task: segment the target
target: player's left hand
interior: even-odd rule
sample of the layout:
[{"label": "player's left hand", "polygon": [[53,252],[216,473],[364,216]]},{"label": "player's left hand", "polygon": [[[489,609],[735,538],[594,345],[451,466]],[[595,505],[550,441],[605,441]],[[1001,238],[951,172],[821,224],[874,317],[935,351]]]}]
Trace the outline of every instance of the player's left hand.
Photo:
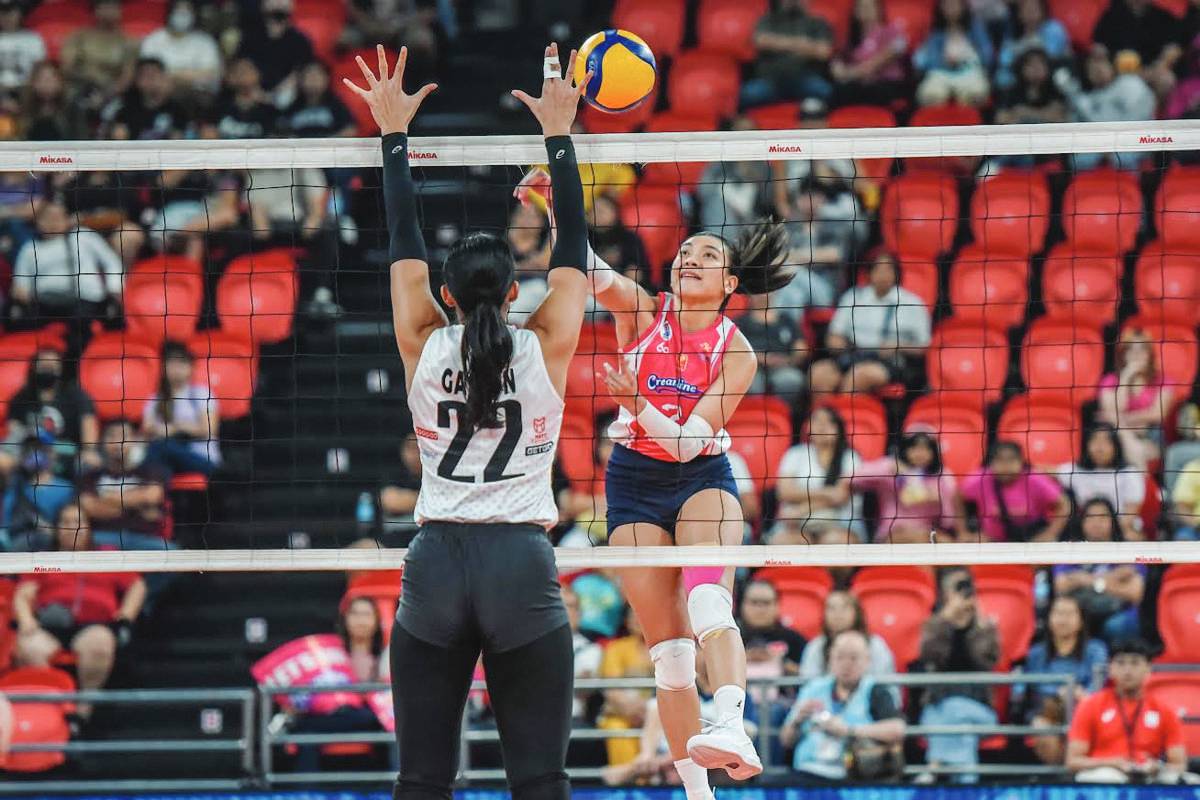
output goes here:
[{"label": "player's left hand", "polygon": [[613,369],[612,365],[606,362],[604,364],[604,374],[597,373],[604,382],[610,394],[620,406],[636,416],[639,410],[637,406],[638,395],[636,382],[632,373],[625,370],[623,361],[619,360],[617,369]]},{"label": "player's left hand", "polygon": [[408,132],[408,127],[424,99],[437,88],[437,84],[426,84],[412,94],[405,93],[402,84],[407,58],[407,47],[401,47],[394,71],[390,72],[384,45],[377,45],[378,77],[360,55],[355,58],[369,87],[365,90],[347,78],[342,78],[345,85],[366,102],[376,123],[383,134]]}]

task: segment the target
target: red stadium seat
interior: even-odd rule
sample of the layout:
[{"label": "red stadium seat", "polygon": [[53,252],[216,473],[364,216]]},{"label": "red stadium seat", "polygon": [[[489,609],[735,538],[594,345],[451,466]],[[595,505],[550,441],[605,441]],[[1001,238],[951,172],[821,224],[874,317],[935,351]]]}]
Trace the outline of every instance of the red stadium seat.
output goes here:
[{"label": "red stadium seat", "polygon": [[911,406],[904,423],[904,432],[926,431],[936,436],[943,462],[947,470],[958,476],[965,476],[976,470],[983,461],[987,439],[987,425],[982,406],[973,403],[974,393],[943,392],[939,394],[926,394],[917,398]]},{"label": "red stadium seat", "polygon": [[568,368],[565,400],[573,412],[593,418],[616,410],[617,404],[596,374],[602,372],[605,363],[616,366],[618,348],[614,325],[601,323],[597,324],[585,324],[581,331],[578,346]]},{"label": "red stadium seat", "polygon": [[1180,564],[1169,567],[1164,573],[1158,599],[1157,612],[1158,627],[1164,646],[1163,657],[1171,661],[1200,663],[1200,564]]},{"label": "red stadium seat", "polygon": [[939,278],[938,265],[932,261],[913,258],[906,258],[901,265],[901,286],[917,295],[925,304],[928,310],[932,313],[936,308],[939,290]]},{"label": "red stadium seat", "polygon": [[644,40],[658,59],[675,56],[680,51],[684,36],[686,13],[684,0],[620,0],[614,9],[611,17],[612,27],[630,31]]},{"label": "red stadium seat", "polygon": [[685,225],[677,191],[670,187],[664,192],[662,187],[640,185],[620,197],[621,219],[626,226],[636,231],[642,241],[648,262],[651,281],[657,284],[662,282],[664,265],[673,259],[686,232]]},{"label": "red stadium seat", "polygon": [[596,474],[594,439],[596,433],[594,420],[589,414],[569,405],[566,409],[559,439],[558,456],[563,473],[577,490],[589,492],[593,491],[593,481],[601,477]]},{"label": "red stadium seat", "polygon": [[1167,253],[1200,251],[1200,167],[1169,169],[1162,182],[1155,197],[1155,220],[1160,239]]},{"label": "red stadium seat", "polygon": [[1049,315],[1072,320],[1079,325],[1101,327],[1113,321],[1120,301],[1122,262],[1118,255],[1089,255],[1073,250],[1069,244],[1063,243],[1053,248],[1044,262],[1042,278],[1042,298]]},{"label": "red stadium seat", "polygon": [[[694,190],[708,164],[704,162],[663,162],[647,164],[642,171],[642,183],[674,186],[689,192]],[[715,115],[693,114],[671,111],[665,111],[651,116],[645,126],[645,133],[712,131],[719,129],[719,120]]]},{"label": "red stadium seat", "polygon": [[816,399],[815,406],[832,408],[840,414],[845,423],[848,435],[853,447],[863,459],[868,460],[883,457],[888,441],[888,429],[886,413],[881,402],[873,396],[862,394],[837,394]]},{"label": "red stadium seat", "polygon": [[92,397],[100,420],[106,421],[123,417],[135,421],[140,420],[147,402],[157,395],[159,375],[159,349],[155,343],[116,333],[102,333],[93,337],[82,354],[80,362],[80,387]]},{"label": "red stadium seat", "polygon": [[148,341],[160,342],[166,339],[181,341],[190,337],[197,327],[204,294],[203,278],[199,275],[176,272],[154,272],[134,270],[127,276],[123,293],[123,304],[127,330],[132,334]]},{"label": "red stadium seat", "polygon": [[199,260],[177,255],[157,255],[135,262],[129,270],[130,274],[167,273],[202,277],[204,273],[203,265]]},{"label": "red stadium seat", "polygon": [[1022,565],[979,565],[972,568],[980,606],[985,616],[992,619],[998,628],[1001,650],[1001,659],[996,669],[1006,672],[1011,665],[1025,656],[1034,635],[1036,626],[1035,614],[1034,575],[1032,568]]},{"label": "red stadium seat", "polygon": [[[12,703],[14,718],[11,745],[29,745],[66,744],[70,738],[70,731],[66,716],[74,710],[72,702],[50,702]],[[0,693],[73,693],[76,689],[74,680],[64,671],[47,667],[22,667],[0,676]],[[0,760],[0,769],[13,773],[41,773],[61,766],[66,760],[65,751],[10,752]]]},{"label": "red stadium seat", "polygon": [[[827,124],[830,129],[863,128],[891,128],[897,126],[897,121],[893,112],[887,107],[859,105],[861,106],[844,106],[828,113]],[[871,159],[856,159],[856,177],[876,181],[883,180],[892,174],[894,158],[873,158]]]},{"label": "red stadium seat", "polygon": [[971,226],[975,242],[991,256],[1008,256],[1027,258],[1041,250],[1048,230],[1050,215],[1050,197],[1044,176],[1034,173],[1007,172],[983,181],[978,187],[973,198]]},{"label": "red stadium seat", "polygon": [[1200,756],[1200,722],[1195,721],[1200,717],[1200,672],[1170,672],[1152,672],[1146,688],[1158,701],[1174,711],[1183,721],[1183,737],[1188,756],[1193,759]]},{"label": "red stadium seat", "polygon": [[744,398],[731,418],[726,424],[726,429],[732,438],[732,449],[744,459],[757,488],[761,491],[773,487],[777,478],[778,467],[784,454],[792,444],[793,436],[790,406],[776,397],[768,395],[751,395]]},{"label": "red stadium seat", "polygon": [[846,44],[851,22],[851,11],[853,4],[853,0],[809,0],[806,4],[806,13],[822,18],[829,24],[833,34],[835,47],[839,49]]},{"label": "red stadium seat", "polygon": [[122,3],[122,11],[120,27],[123,33],[132,38],[139,39],[164,26],[166,22],[167,10],[167,3],[160,0],[132,0]]},{"label": "red stadium seat", "polygon": [[385,645],[389,641],[395,616],[402,583],[403,570],[389,570],[387,571],[366,571],[355,573],[349,579],[347,589],[339,604],[339,611],[344,613],[353,601],[363,598],[371,601],[376,607]]},{"label": "red stadium seat", "polygon": [[0,336],[0,401],[7,402],[26,384],[31,362],[39,347],[37,335],[30,333],[16,333]]},{"label": "red stadium seat", "polygon": [[767,567],[757,570],[752,579],[766,581],[774,586],[779,596],[781,619],[783,624],[797,631],[810,640],[822,632],[825,599],[833,587],[833,580],[828,570],[817,567]]},{"label": "red stadium seat", "polygon": [[651,95],[641,103],[633,108],[620,113],[608,113],[587,103],[581,104],[579,119],[585,131],[589,133],[630,133],[636,131],[646,124],[654,114],[659,88],[657,82]]},{"label": "red stadium seat", "polygon": [[1028,264],[1025,259],[986,253],[979,245],[970,245],[962,250],[950,270],[949,299],[956,317],[965,320],[986,320],[988,325],[1007,328],[1020,324],[1024,319],[1028,306]]},{"label": "red stadium seat", "polygon": [[293,15],[293,22],[296,28],[309,37],[312,43],[314,52],[320,60],[328,62],[334,57],[337,45],[342,36],[344,24],[344,17],[331,16],[324,12],[312,13],[300,13],[298,8]]},{"label": "red stadium seat", "polygon": [[909,257],[929,261],[948,249],[953,241],[957,228],[959,207],[957,190],[952,179],[939,175],[916,175],[897,178],[888,185],[882,204],[881,223],[885,246],[903,260]]},{"label": "red stadium seat", "polygon": [[669,106],[672,110],[690,113],[697,109],[709,109],[720,118],[731,117],[737,110],[740,81],[738,64],[727,55],[699,50],[689,50],[676,58],[671,66],[667,89]]},{"label": "red stadium seat", "polygon": [[867,567],[857,571],[851,583],[851,591],[858,599],[864,610],[869,631],[878,635],[886,641],[893,653],[897,670],[906,671],[910,663],[918,657],[922,627],[932,611],[936,594],[934,581],[929,569],[913,566]]},{"label": "red stadium seat", "polygon": [[762,106],[747,110],[744,114],[753,122],[755,129],[766,130],[787,130],[799,128],[799,112],[800,104],[796,102],[784,102]]},{"label": "red stadium seat", "polygon": [[331,88],[347,107],[354,118],[360,135],[367,136],[378,135],[379,129],[367,105],[343,83],[343,78],[347,78],[359,85],[363,85],[363,75],[355,60],[356,56],[361,56],[370,64],[375,55],[374,50],[361,49],[347,53],[334,63],[331,76]]},{"label": "red stadium seat", "polygon": [[885,20],[899,23],[905,34],[910,50],[919,46],[927,37],[933,21],[933,4],[927,0],[884,0],[883,7]]},{"label": "red stadium seat", "polygon": [[272,344],[283,340],[291,335],[298,290],[295,261],[287,251],[270,251],[239,257],[230,262],[218,283],[216,293],[216,308],[223,330],[242,336],[257,344]]},{"label": "red stadium seat", "polygon": [[1155,346],[1156,363],[1164,374],[1168,383],[1173,384],[1176,399],[1188,394],[1197,374],[1197,366],[1200,359],[1200,351],[1193,323],[1144,314],[1128,318],[1122,326],[1122,334],[1135,329],[1144,331]]},{"label": "red stadium seat", "polygon": [[645,129],[646,133],[709,131],[714,131],[718,129],[720,121],[716,114],[706,113],[702,110],[698,112],[692,112],[676,110],[669,110],[653,114],[646,124]]},{"label": "red stadium seat", "polygon": [[1070,398],[1062,395],[1027,395],[1011,397],[1002,413],[997,426],[997,439],[1013,441],[1020,445],[1028,461],[1036,467],[1052,469],[1064,464],[1077,462],[1079,457],[1081,428],[1082,424],[1078,406],[1072,404]]},{"label": "red stadium seat", "polygon": [[1061,22],[1067,30],[1074,48],[1078,52],[1085,52],[1091,47],[1093,34],[1096,24],[1108,5],[1107,0],[1049,0],[1048,5],[1049,15]]},{"label": "red stadium seat", "polygon": [[984,317],[961,318],[956,316],[942,321],[934,331],[926,359],[928,380],[931,390],[952,394],[980,408],[1000,399],[1009,369],[1009,348],[1007,336],[1004,329],[992,326]]},{"label": "red stadium seat", "polygon": [[1136,173],[1111,169],[1102,169],[1078,175],[1069,186],[1063,198],[1063,223],[1067,238],[1078,252],[1088,251],[1103,254],[1123,254],[1133,249],[1137,235],[1141,227],[1144,201]]},{"label": "red stadium seat", "polygon": [[187,342],[187,347],[196,359],[195,368],[195,378],[198,382],[207,383],[213,397],[217,402],[219,416],[223,419],[239,419],[249,414],[256,383],[257,367],[257,353],[254,345],[248,338],[218,330],[207,330],[193,335]]},{"label": "red stadium seat", "polygon": [[1200,320],[1200,253],[1200,247],[1194,250],[1187,248],[1166,248],[1160,240],[1149,243],[1142,251],[1137,261],[1134,286],[1139,310],[1144,313],[1185,321],[1193,325]]},{"label": "red stadium seat", "polygon": [[15,580],[4,579],[0,581],[0,675],[11,667],[12,658],[16,637],[13,624],[14,614],[12,607],[12,601],[16,584]]},{"label": "red stadium seat", "polygon": [[697,45],[706,50],[723,53],[744,62],[752,60],[757,53],[752,40],[754,31],[759,21],[769,9],[768,0],[701,0],[697,15]]},{"label": "red stadium seat", "polygon": [[1104,368],[1105,344],[1100,330],[1090,325],[1076,325],[1072,320],[1047,316],[1035,320],[1028,328],[1022,347],[1022,376],[1026,386],[1031,392],[1053,392],[1071,395],[1078,404],[1093,399]]}]

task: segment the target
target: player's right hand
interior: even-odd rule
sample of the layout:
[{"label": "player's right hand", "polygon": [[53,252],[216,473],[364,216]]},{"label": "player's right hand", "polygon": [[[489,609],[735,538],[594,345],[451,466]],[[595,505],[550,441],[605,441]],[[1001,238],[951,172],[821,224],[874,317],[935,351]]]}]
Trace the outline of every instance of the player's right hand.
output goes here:
[{"label": "player's right hand", "polygon": [[558,46],[553,43],[546,48],[544,55],[544,77],[541,96],[536,98],[520,90],[512,90],[512,95],[527,106],[541,125],[545,137],[568,135],[575,118],[579,99],[591,77],[590,72],[577,87],[573,82],[577,52],[572,50],[567,64],[565,76],[559,74]]},{"label": "player's right hand", "polygon": [[426,84],[412,94],[405,94],[402,84],[407,58],[407,47],[401,47],[394,71],[389,74],[388,61],[384,47],[380,44],[377,49],[379,75],[375,74],[361,56],[355,57],[369,88],[363,89],[348,78],[343,78],[343,83],[366,102],[376,123],[383,134],[396,133],[407,133],[410,123],[423,100],[437,88],[437,84]]}]

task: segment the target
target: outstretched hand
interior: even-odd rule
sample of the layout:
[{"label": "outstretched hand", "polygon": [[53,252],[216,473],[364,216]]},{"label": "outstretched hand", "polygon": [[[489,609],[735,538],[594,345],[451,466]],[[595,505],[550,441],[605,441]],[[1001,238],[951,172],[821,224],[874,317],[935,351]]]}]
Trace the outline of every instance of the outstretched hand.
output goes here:
[{"label": "outstretched hand", "polygon": [[572,49],[567,64],[565,77],[559,74],[558,44],[550,44],[544,54],[545,75],[540,97],[533,97],[521,90],[512,90],[512,95],[527,106],[541,125],[545,137],[569,134],[577,111],[578,100],[592,76],[590,72],[578,86],[573,83],[577,52]]},{"label": "outstretched hand", "polygon": [[402,83],[407,57],[407,47],[401,47],[394,71],[389,74],[388,60],[383,45],[377,45],[378,75],[374,73],[361,56],[355,57],[369,88],[364,89],[347,78],[342,78],[345,85],[366,102],[376,123],[383,134],[408,132],[408,127],[424,99],[437,88],[437,84],[426,84],[412,94],[404,93]]}]

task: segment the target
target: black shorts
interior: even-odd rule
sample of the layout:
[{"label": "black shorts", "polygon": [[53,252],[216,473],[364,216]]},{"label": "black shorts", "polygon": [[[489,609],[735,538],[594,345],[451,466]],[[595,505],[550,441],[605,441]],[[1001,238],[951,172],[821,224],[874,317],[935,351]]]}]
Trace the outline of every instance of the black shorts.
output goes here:
[{"label": "black shorts", "polygon": [[700,456],[688,462],[662,461],[617,444],[609,458],[605,479],[607,512],[606,521],[609,536],[618,527],[639,522],[655,524],[674,536],[679,513],[691,497],[707,489],[720,489],[737,498],[738,492],[728,459],[724,454],[713,456]]},{"label": "black shorts", "polygon": [[553,549],[543,528],[535,525],[474,524],[431,522],[424,524],[410,546],[406,557],[397,621],[409,634],[430,644],[446,648],[478,640],[485,652],[501,653],[521,647],[568,623],[560,592]]}]

